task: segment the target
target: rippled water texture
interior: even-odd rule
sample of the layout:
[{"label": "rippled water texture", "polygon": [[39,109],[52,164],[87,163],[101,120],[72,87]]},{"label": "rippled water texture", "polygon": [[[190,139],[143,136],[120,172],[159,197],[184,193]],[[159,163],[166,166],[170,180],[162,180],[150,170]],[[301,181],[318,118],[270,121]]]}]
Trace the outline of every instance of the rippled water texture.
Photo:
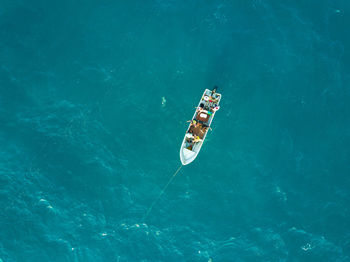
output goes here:
[{"label": "rippled water texture", "polygon": [[[132,1],[93,0],[77,1],[34,1],[4,0],[0,3],[0,262],[27,261],[205,261],[264,262],[285,261],[350,262],[350,151],[350,31],[350,4],[348,0],[269,1],[265,0],[199,1],[168,0]],[[179,149],[187,124],[204,89],[217,85],[223,97],[220,111],[216,114],[212,128],[198,157],[191,165],[184,167],[145,220],[141,218],[180,164]]]}]

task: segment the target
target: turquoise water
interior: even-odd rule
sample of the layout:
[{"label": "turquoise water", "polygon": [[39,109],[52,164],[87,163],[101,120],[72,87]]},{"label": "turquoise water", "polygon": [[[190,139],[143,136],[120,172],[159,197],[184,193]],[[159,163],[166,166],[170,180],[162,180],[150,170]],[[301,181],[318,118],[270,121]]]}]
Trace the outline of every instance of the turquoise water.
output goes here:
[{"label": "turquoise water", "polygon": [[[350,51],[350,4],[347,0],[297,1],[240,0],[234,1],[176,1],[172,0],[134,1],[91,0],[81,1],[36,1],[2,0],[0,13],[0,261],[238,261],[316,261],[350,261],[350,156]],[[213,130],[208,136],[197,159],[191,164],[184,167],[144,221],[142,216],[180,164],[179,149],[188,123],[204,89],[216,85],[223,96],[221,106],[212,124]]]}]

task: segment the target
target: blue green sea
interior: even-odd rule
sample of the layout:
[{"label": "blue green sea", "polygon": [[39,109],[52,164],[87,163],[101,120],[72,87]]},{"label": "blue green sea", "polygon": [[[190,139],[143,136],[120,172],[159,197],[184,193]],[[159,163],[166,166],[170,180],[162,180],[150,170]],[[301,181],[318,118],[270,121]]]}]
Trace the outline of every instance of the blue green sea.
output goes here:
[{"label": "blue green sea", "polygon": [[[161,262],[165,261],[218,262],[350,262],[350,2],[346,0],[186,0],[70,0],[52,1],[0,0],[0,262],[79,262]],[[183,167],[144,220],[144,214],[180,165],[179,150],[186,130],[204,89],[211,89],[215,84],[222,95],[221,103],[200,153],[194,162]]]}]

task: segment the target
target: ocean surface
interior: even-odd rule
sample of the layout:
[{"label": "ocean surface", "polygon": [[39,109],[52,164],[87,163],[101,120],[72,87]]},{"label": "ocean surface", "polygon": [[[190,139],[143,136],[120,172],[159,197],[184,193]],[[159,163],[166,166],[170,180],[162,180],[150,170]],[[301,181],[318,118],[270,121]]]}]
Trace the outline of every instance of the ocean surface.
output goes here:
[{"label": "ocean surface", "polygon": [[[350,262],[350,2],[346,0],[220,0],[205,1],[193,0],[138,0],[126,1],[106,0],[46,1],[0,0],[0,262],[59,261],[110,262],[151,261],[316,262]],[[179,149],[190,118],[205,88],[211,89],[215,84],[222,95],[221,108],[216,115],[210,132],[197,159],[183,168],[144,220],[144,215],[161,190],[180,165]]]}]

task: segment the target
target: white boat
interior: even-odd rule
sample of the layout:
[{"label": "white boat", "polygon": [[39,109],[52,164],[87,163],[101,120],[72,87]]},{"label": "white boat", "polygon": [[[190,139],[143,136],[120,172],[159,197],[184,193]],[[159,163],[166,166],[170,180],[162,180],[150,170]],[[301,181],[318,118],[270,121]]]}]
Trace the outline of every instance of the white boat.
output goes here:
[{"label": "white boat", "polygon": [[221,94],[216,93],[216,86],[212,91],[208,89],[205,90],[200,100],[200,101],[187,130],[180,149],[180,157],[182,165],[186,165],[192,162],[197,156],[202,146],[216,112],[219,108],[219,104],[221,99]]}]

